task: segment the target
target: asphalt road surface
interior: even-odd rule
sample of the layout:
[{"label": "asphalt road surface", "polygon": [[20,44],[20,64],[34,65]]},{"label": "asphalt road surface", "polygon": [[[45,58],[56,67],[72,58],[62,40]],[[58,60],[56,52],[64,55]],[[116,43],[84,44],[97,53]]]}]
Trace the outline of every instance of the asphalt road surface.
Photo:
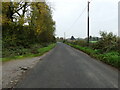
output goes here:
[{"label": "asphalt road surface", "polygon": [[43,60],[41,61],[31,70],[29,72],[26,76],[17,86],[17,88],[118,88],[118,71],[114,68],[99,61],[92,58],[84,53],[73,48],[65,44],[61,43],[57,43],[56,47],[52,50],[50,54],[43,58]]}]

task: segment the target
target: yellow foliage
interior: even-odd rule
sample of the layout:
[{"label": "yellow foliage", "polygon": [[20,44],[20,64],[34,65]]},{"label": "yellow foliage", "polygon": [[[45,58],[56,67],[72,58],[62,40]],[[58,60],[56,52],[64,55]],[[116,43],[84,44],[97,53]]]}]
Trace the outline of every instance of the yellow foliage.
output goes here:
[{"label": "yellow foliage", "polygon": [[10,24],[12,22],[8,19],[6,19],[8,18],[4,15],[0,15],[0,23],[5,24]]},{"label": "yellow foliage", "polygon": [[2,25],[2,15],[0,15],[0,25]]},{"label": "yellow foliage", "polygon": [[19,17],[19,22],[22,26],[25,22],[24,17],[20,18]]}]

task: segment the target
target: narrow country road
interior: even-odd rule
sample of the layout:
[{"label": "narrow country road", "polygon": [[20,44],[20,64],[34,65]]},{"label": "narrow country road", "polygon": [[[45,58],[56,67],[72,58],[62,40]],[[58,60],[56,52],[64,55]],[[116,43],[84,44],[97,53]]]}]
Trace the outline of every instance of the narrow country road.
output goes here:
[{"label": "narrow country road", "polygon": [[65,44],[61,43],[57,43],[57,46],[52,50],[50,54],[43,58],[43,60],[38,63],[33,69],[29,71],[25,77],[16,87],[19,88],[118,88],[118,71],[115,69],[97,60],[95,60],[89,56],[84,53],[73,48]]}]

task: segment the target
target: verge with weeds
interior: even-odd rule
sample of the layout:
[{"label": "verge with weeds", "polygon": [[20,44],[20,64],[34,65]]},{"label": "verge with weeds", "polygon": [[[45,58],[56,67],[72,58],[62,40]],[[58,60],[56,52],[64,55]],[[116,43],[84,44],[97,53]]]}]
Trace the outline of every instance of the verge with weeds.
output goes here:
[{"label": "verge with weeds", "polygon": [[29,48],[17,47],[13,49],[14,48],[9,49],[11,48],[5,50],[4,48],[3,54],[3,58],[0,60],[5,61],[6,61],[18,59],[22,59],[27,57],[31,57],[40,56],[49,51],[53,48],[55,47],[55,42],[54,44],[50,44],[45,46],[41,46],[40,44],[31,45],[31,47]]},{"label": "verge with weeds", "polygon": [[68,44],[70,46],[82,51],[86,53],[92,57],[98,59],[96,60],[100,60],[104,62],[117,68],[120,69],[120,53],[116,51],[112,51],[101,54],[99,49],[98,51],[97,49],[95,50],[89,47],[82,47],[78,45],[76,45],[69,43],[65,43]]}]

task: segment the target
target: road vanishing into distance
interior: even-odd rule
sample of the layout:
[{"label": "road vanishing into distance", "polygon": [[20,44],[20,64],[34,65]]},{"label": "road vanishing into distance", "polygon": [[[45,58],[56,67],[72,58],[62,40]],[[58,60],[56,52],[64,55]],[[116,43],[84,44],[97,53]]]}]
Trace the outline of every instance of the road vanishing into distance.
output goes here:
[{"label": "road vanishing into distance", "polygon": [[112,67],[92,58],[86,54],[71,47],[65,44],[61,43],[58,42],[55,48],[46,56],[39,62],[38,63],[34,68],[29,71],[22,81],[20,81],[16,87],[17,88],[118,88],[118,70]]}]

